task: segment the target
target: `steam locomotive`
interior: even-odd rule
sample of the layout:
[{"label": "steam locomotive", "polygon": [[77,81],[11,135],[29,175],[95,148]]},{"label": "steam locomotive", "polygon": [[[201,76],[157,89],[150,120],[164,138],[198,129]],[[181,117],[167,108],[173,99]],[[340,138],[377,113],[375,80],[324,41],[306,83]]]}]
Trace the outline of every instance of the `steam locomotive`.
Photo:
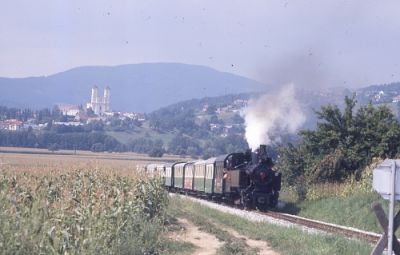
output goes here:
[{"label": "steam locomotive", "polygon": [[279,194],[281,187],[281,174],[272,170],[273,163],[271,158],[267,156],[266,145],[261,145],[254,153],[250,150],[243,152],[232,153],[204,160],[189,162],[178,162],[163,164],[151,164],[146,166],[146,171],[152,175],[159,175],[165,187],[170,191],[206,197],[210,199],[218,199],[230,202],[248,209],[253,209],[266,210],[277,205]]}]

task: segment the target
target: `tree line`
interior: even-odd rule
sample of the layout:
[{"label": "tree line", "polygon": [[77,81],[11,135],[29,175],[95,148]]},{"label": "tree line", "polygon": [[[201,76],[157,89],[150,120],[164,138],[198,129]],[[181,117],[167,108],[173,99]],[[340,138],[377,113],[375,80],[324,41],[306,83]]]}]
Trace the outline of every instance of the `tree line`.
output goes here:
[{"label": "tree line", "polygon": [[[116,139],[101,132],[81,133],[67,133],[45,132],[35,133],[30,130],[24,131],[0,131],[0,146],[20,147],[41,148],[48,148],[52,150],[64,149],[75,150],[83,150],[106,151],[118,151],[121,145]],[[101,143],[101,148],[98,147]]]},{"label": "tree line", "polygon": [[23,109],[12,107],[0,106],[0,120],[11,119],[16,119],[25,122],[30,119],[33,119],[37,124],[41,124],[49,122],[53,120],[60,121],[64,121],[66,116],[63,116],[61,112],[57,106],[54,106],[51,110],[50,108],[46,108],[38,110],[34,110],[27,108]]}]

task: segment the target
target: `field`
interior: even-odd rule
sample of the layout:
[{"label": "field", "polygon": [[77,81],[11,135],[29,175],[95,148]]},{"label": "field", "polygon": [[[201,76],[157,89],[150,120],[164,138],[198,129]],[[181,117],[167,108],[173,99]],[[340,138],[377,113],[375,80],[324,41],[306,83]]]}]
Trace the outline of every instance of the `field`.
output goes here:
[{"label": "field", "polygon": [[167,194],[157,179],[150,178],[137,171],[137,166],[154,160],[143,156],[128,154],[88,153],[64,151],[52,154],[47,151],[1,148],[0,162],[0,249],[2,254],[134,254],[156,254],[163,250],[162,234],[164,230],[165,212],[168,200]]},{"label": "field", "polygon": [[[177,156],[171,155],[165,155],[161,158],[151,158],[145,155],[136,153],[129,152],[123,153],[110,153],[106,152],[102,153],[96,153],[88,151],[61,150],[53,152],[46,149],[19,148],[15,147],[0,147],[0,164],[2,164],[2,160],[6,160],[9,156],[5,154],[18,154],[13,156],[21,157],[25,158],[29,160],[35,159],[44,158],[46,162],[50,162],[53,160],[61,160],[66,161],[77,160],[83,162],[97,161],[101,161],[109,165],[113,165],[117,161],[122,161],[124,160],[129,161],[127,165],[121,164],[125,166],[135,164],[145,164],[150,162],[159,161],[163,162],[170,161],[175,161],[183,159]],[[33,158],[29,158],[28,154],[29,155],[37,155]],[[50,158],[49,155],[53,155]],[[63,156],[69,156],[67,157],[61,157]]]}]

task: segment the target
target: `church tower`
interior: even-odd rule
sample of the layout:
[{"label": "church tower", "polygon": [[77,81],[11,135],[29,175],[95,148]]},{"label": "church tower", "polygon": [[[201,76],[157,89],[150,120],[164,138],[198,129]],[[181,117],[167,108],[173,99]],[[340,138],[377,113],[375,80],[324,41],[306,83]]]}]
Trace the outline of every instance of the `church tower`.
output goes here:
[{"label": "church tower", "polygon": [[91,99],[89,103],[87,103],[87,109],[91,108],[96,115],[102,115],[106,112],[110,112],[110,88],[107,86],[104,90],[103,96],[99,96],[98,93],[98,88],[95,84],[92,89],[91,95]]},{"label": "church tower", "polygon": [[105,112],[109,112],[110,110],[110,89],[108,85],[104,90],[104,110]]},{"label": "church tower", "polygon": [[91,97],[91,103],[93,104],[97,102],[98,90],[97,86],[96,85],[92,88]]},{"label": "church tower", "polygon": [[100,103],[98,99],[98,89],[96,85],[92,88],[91,101],[91,105],[92,109],[95,114],[99,114],[99,103]]}]

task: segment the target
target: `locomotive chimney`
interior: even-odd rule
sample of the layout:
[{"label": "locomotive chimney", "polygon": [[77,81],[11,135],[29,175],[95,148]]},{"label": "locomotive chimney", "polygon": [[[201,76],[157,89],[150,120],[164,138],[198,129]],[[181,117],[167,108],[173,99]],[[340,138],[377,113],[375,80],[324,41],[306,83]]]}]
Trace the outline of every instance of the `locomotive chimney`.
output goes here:
[{"label": "locomotive chimney", "polygon": [[267,159],[268,158],[266,145],[260,145],[259,149],[258,150],[258,160],[261,161],[266,161]]},{"label": "locomotive chimney", "polygon": [[259,150],[259,154],[261,157],[265,155],[266,157],[267,154],[266,145],[260,145]]},{"label": "locomotive chimney", "polygon": [[252,162],[253,164],[257,164],[261,161],[266,159],[267,157],[266,145],[260,145],[260,147],[255,150],[256,151],[252,153]]},{"label": "locomotive chimney", "polygon": [[258,164],[258,154],[255,152],[254,151],[251,155],[251,160],[253,165],[256,164]]}]

